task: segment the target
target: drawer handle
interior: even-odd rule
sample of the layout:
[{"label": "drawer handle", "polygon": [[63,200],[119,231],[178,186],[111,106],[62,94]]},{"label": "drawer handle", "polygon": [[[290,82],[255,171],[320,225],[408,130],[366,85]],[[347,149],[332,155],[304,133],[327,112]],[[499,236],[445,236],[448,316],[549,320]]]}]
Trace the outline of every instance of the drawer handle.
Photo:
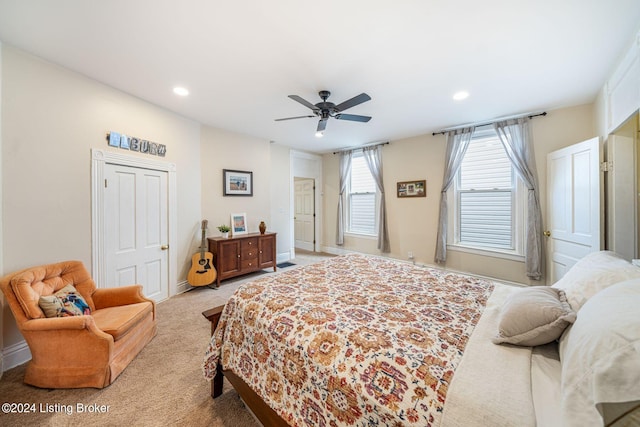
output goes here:
[{"label": "drawer handle", "polygon": [[238,258],[240,258],[240,255],[237,255]]},{"label": "drawer handle", "polygon": [[252,264],[250,263],[247,265],[252,266]]},{"label": "drawer handle", "polygon": [[262,254],[263,252],[264,251],[260,250],[259,253]]},{"label": "drawer handle", "polygon": [[249,252],[248,255],[251,256],[252,254],[253,253]]},{"label": "drawer handle", "polygon": [[249,245],[252,245],[252,242],[248,242]]}]

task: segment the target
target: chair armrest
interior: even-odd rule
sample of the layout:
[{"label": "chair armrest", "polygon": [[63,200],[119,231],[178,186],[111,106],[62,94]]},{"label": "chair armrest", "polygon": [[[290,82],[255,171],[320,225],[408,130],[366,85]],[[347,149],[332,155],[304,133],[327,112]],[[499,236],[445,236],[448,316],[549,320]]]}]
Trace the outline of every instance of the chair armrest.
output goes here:
[{"label": "chair armrest", "polygon": [[20,329],[29,346],[32,356],[31,363],[35,366],[51,366],[60,368],[72,366],[77,366],[80,373],[87,369],[93,369],[97,366],[108,366],[113,353],[115,343],[111,335],[100,330],[97,326],[93,317],[89,315],[65,317],[32,319],[22,323]]},{"label": "chair armrest", "polygon": [[76,316],[34,319],[29,320],[23,323],[21,329],[26,332],[54,331],[73,330],[81,330],[86,329],[90,332],[102,338],[109,338],[110,335],[98,329],[92,316],[88,315],[84,315],[80,316]]},{"label": "chair armrest", "polygon": [[[154,303],[153,301],[145,297],[142,292],[142,285],[131,285],[127,286],[114,288],[102,288],[96,289],[92,296],[93,301],[96,309],[125,305],[143,302],[149,302]],[[154,305],[154,312],[155,310],[155,303]]]}]

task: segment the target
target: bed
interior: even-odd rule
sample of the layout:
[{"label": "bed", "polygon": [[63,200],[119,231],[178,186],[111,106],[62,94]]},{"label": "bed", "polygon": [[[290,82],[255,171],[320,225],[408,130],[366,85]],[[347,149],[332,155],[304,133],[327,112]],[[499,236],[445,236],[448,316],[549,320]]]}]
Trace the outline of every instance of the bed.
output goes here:
[{"label": "bed", "polygon": [[[571,364],[585,355],[572,349],[573,342],[582,343],[584,331],[571,335],[581,317],[571,303],[590,306],[589,297],[574,280],[549,287],[519,288],[472,276],[423,267],[382,257],[350,254],[255,280],[240,286],[226,304],[203,313],[212,321],[212,337],[204,357],[203,374],[212,381],[212,397],[221,394],[223,375],[232,383],[247,405],[264,425],[327,426],[350,425],[466,426],[613,425],[638,414],[640,371],[636,362],[625,360],[627,386],[595,396],[584,396],[584,383],[573,395],[563,389],[563,351]],[[615,312],[627,316],[640,327],[632,297],[640,299],[640,270],[610,252],[603,255],[617,274],[613,279],[606,267],[607,285],[597,279],[589,294],[622,282],[626,311],[616,304]],[[640,340],[633,327],[624,357],[638,359]],[[594,379],[595,383],[611,376],[608,371]],[[588,372],[594,363],[582,360]],[[572,376],[584,379],[583,372],[572,372]]]}]

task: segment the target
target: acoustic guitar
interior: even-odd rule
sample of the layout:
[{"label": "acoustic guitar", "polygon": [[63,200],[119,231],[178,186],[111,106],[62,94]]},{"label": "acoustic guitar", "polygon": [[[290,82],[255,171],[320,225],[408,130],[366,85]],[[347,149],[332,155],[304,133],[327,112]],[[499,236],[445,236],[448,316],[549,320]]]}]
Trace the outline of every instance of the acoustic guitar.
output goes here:
[{"label": "acoustic guitar", "polygon": [[192,256],[192,266],[188,273],[187,278],[188,283],[192,286],[205,286],[210,284],[216,280],[217,274],[215,267],[213,265],[213,253],[206,251],[206,230],[208,222],[207,220],[202,220],[202,240],[201,242],[200,251]]}]

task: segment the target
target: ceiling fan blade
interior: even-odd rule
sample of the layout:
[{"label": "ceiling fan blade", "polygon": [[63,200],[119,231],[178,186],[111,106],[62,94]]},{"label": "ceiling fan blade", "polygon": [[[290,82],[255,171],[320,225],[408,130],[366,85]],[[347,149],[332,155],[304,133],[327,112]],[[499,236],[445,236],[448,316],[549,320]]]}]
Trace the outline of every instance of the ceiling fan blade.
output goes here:
[{"label": "ceiling fan blade", "polygon": [[320,109],[313,104],[307,101],[299,96],[295,95],[288,95],[288,97],[294,100],[311,109],[315,111],[318,110]]},{"label": "ceiling fan blade", "polygon": [[325,130],[328,119],[322,119],[318,121],[317,132],[322,132]]},{"label": "ceiling fan blade", "polygon": [[355,106],[367,101],[371,99],[370,96],[365,93],[356,96],[348,100],[343,102],[340,104],[336,105],[336,110],[341,111],[343,111],[347,109]]},{"label": "ceiling fan blade", "polygon": [[294,119],[305,118],[309,118],[316,117],[313,115],[304,115],[306,116],[301,116],[291,117],[285,118],[275,119],[275,121],[282,121]]},{"label": "ceiling fan blade", "polygon": [[348,114],[338,114],[334,116],[336,119],[343,120],[347,120],[361,122],[367,122],[372,118],[369,116],[356,115]]}]

